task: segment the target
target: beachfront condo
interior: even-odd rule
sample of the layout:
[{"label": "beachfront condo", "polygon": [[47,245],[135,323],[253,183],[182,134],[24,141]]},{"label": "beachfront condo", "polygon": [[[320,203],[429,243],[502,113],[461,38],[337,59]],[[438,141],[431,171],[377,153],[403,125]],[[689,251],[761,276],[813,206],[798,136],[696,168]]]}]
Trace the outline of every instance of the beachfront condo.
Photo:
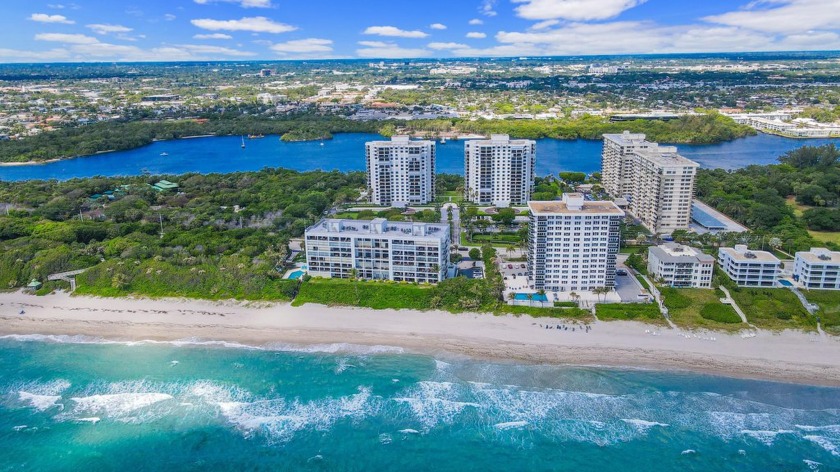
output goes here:
[{"label": "beachfront condo", "polygon": [[530,213],[528,263],[528,273],[534,289],[555,292],[587,291],[603,287],[615,287],[616,258],[619,248],[619,226],[625,213],[611,201],[587,201],[581,193],[565,193],[561,201],[528,201]]},{"label": "beachfront condo", "polygon": [[532,140],[517,139],[513,140],[506,134],[494,134],[487,140],[470,140],[465,143],[465,199],[475,204],[502,207],[514,205],[525,205],[529,199],[533,188],[536,153],[536,142]]},{"label": "beachfront condo", "polygon": [[715,261],[713,257],[697,249],[676,243],[667,243],[657,246],[653,246],[648,249],[648,271],[650,275],[672,287],[685,288],[711,288],[713,271]]},{"label": "beachfront condo", "polygon": [[676,230],[688,230],[691,219],[691,210],[695,187],[695,177],[699,164],[678,154],[676,147],[663,146],[647,141],[644,134],[633,134],[625,131],[621,134],[605,134],[602,155],[602,183],[606,191],[614,198],[625,198],[628,202],[628,209],[631,214],[640,220],[643,225],[656,234],[669,234]]},{"label": "beachfront condo", "polygon": [[780,275],[781,262],[776,256],[767,251],[751,250],[745,245],[736,245],[732,247],[721,247],[718,251],[718,261],[720,268],[740,287],[775,287]]},{"label": "beachfront condo", "polygon": [[379,218],[372,220],[323,219],[305,230],[305,246],[309,274],[316,277],[339,278],[357,278],[361,279],[437,283],[446,277],[450,251],[450,228],[448,224],[412,222],[393,222]]},{"label": "beachfront condo", "polygon": [[379,205],[402,207],[410,205],[422,205],[433,201],[435,197],[435,142],[426,140],[412,140],[407,136],[393,136],[390,141],[374,141],[366,143],[366,168],[370,202]]},{"label": "beachfront condo", "polygon": [[840,252],[836,251],[831,251],[825,248],[812,248],[808,251],[795,252],[794,267],[793,275],[795,280],[803,287],[810,289],[840,290]]}]

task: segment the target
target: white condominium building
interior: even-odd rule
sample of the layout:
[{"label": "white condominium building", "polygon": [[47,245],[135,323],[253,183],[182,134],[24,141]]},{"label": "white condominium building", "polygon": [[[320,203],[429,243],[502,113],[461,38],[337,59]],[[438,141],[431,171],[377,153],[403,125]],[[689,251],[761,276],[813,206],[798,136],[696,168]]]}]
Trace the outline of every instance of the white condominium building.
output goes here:
[{"label": "white condominium building", "polygon": [[747,287],[772,287],[776,286],[781,266],[780,260],[770,252],[749,250],[746,245],[737,245],[733,248],[725,247],[719,248],[718,255],[718,261],[721,268],[738,286]]},{"label": "white condominium building", "polygon": [[688,230],[691,217],[691,208],[694,195],[696,171],[700,164],[683,157],[677,153],[676,147],[667,147],[646,141],[644,135],[626,132],[622,134],[605,134],[602,158],[602,183],[607,192],[615,198],[625,198],[629,201],[628,210],[636,217],[651,231],[658,234],[668,234],[676,230]]},{"label": "white condominium building", "polygon": [[450,245],[450,229],[448,224],[409,222],[392,222],[379,218],[371,221],[362,220],[323,219],[305,230],[306,255],[309,273],[314,276],[334,278],[349,278],[354,275],[362,279],[436,283],[444,279],[449,261]]},{"label": "white condominium building", "polygon": [[836,290],[840,289],[840,252],[835,251],[831,251],[825,248],[811,248],[810,251],[795,252],[793,276],[803,288],[814,289]]},{"label": "white condominium building", "polygon": [[658,246],[650,247],[648,251],[648,272],[655,277],[662,280],[667,284],[673,287],[686,288],[711,288],[714,264],[714,258],[697,249],[676,243],[668,243]]},{"label": "white condominium building", "polygon": [[601,287],[613,287],[615,283],[616,256],[619,249],[619,225],[625,213],[612,202],[604,201],[586,201],[580,193],[563,194],[563,201],[528,201],[530,212],[528,266],[529,276],[536,290],[557,291],[586,291]]},{"label": "white condominium building", "polygon": [[435,143],[431,141],[411,141],[408,136],[393,136],[391,141],[375,141],[366,143],[366,161],[367,183],[370,194],[370,202],[377,205],[400,206],[427,204],[435,199]]},{"label": "white condominium building", "polygon": [[481,205],[490,205],[501,207],[526,204],[532,192],[535,170],[536,142],[532,140],[511,140],[508,135],[492,135],[489,140],[470,140],[465,143],[465,197],[468,201]]}]

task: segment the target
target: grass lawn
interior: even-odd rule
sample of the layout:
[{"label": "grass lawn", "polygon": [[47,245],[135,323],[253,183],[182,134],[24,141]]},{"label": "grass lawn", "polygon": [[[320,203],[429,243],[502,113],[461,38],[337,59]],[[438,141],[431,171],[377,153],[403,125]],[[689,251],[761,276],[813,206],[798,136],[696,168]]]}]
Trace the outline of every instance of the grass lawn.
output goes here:
[{"label": "grass lawn", "polygon": [[821,324],[824,330],[828,333],[836,335],[840,335],[840,291],[824,290],[800,290],[810,302],[815,303],[821,308],[817,315],[821,318]]},{"label": "grass lawn", "polygon": [[647,281],[641,275],[637,274],[635,276],[636,278],[640,283],[648,292],[650,291],[650,287]]},{"label": "grass lawn", "polygon": [[836,244],[840,244],[840,232],[822,232],[818,231],[808,230],[808,233],[815,239],[825,242],[831,242]]},{"label": "grass lawn", "polygon": [[463,200],[463,194],[456,191],[447,191],[437,195],[435,199],[436,202],[445,203],[457,203]]},{"label": "grass lawn", "polygon": [[773,330],[792,329],[800,329],[811,331],[816,330],[816,319],[807,312],[801,304],[799,300],[791,291],[781,288],[741,288],[731,291],[732,297],[745,313],[749,322],[760,328]]},{"label": "grass lawn", "polygon": [[625,321],[638,321],[651,324],[662,325],[668,325],[661,314],[657,305],[653,303],[612,303],[610,304],[596,304],[596,314],[599,320],[604,321],[624,320]]},{"label": "grass lawn", "polygon": [[672,321],[680,327],[694,329],[700,328],[729,331],[736,331],[741,329],[748,328],[741,320],[733,308],[720,302],[722,293],[709,289],[702,289],[661,287],[660,291]]},{"label": "grass lawn", "polygon": [[528,315],[535,318],[545,318],[566,319],[588,323],[593,322],[594,318],[590,311],[572,307],[561,307],[549,308],[533,307],[513,305],[504,305],[498,310],[497,314]]},{"label": "grass lawn", "polygon": [[332,306],[356,306],[377,309],[405,309],[428,310],[431,305],[431,298],[433,294],[430,286],[384,282],[372,282],[337,279],[324,279],[314,278],[301,284],[300,290],[293,303],[294,307],[309,303],[314,303]]}]

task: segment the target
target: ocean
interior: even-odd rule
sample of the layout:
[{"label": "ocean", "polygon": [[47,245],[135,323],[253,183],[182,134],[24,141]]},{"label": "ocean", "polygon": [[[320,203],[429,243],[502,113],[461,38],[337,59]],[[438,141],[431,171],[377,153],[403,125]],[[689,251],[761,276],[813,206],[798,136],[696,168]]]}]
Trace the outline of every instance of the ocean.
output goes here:
[{"label": "ocean", "polygon": [[[140,148],[37,165],[17,166],[0,166],[0,180],[55,179],[64,180],[72,178],[100,176],[140,175],[146,172],[157,175],[192,173],[225,173],[241,171],[256,171],[268,167],[279,167],[302,171],[318,170],[365,171],[364,142],[385,139],[377,134],[336,134],[333,140],[286,143],[273,136],[246,141],[246,149],[241,149],[241,137],[235,136],[197,138],[157,142]],[[728,142],[710,145],[678,145],[682,154],[708,168],[736,169],[754,164],[761,165],[776,163],[780,155],[805,145],[816,146],[829,143],[840,144],[840,138],[803,140],[761,134]],[[564,171],[576,171],[590,173],[600,171],[602,146],[601,141],[540,139],[537,143],[536,175],[543,176]],[[441,173],[464,174],[464,141],[450,141],[444,145],[438,144],[436,150],[436,172]]]},{"label": "ocean", "polygon": [[7,336],[0,341],[0,470],[365,470],[603,470],[644,471],[658,470],[705,471],[840,470],[840,389],[734,379],[683,373],[589,367],[529,365],[407,353],[398,348],[342,345],[303,346],[275,345],[256,347],[191,340],[168,343],[142,342],[109,342],[92,338],[43,336]]}]

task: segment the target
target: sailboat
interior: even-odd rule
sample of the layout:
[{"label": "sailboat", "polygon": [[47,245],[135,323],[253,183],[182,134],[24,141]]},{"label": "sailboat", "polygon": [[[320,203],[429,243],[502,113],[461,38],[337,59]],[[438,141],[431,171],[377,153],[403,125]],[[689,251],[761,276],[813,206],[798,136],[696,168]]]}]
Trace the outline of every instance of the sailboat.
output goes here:
[{"label": "sailboat", "polygon": [[241,144],[241,148],[245,149],[244,148],[246,147],[245,144],[244,134],[242,137]]}]

